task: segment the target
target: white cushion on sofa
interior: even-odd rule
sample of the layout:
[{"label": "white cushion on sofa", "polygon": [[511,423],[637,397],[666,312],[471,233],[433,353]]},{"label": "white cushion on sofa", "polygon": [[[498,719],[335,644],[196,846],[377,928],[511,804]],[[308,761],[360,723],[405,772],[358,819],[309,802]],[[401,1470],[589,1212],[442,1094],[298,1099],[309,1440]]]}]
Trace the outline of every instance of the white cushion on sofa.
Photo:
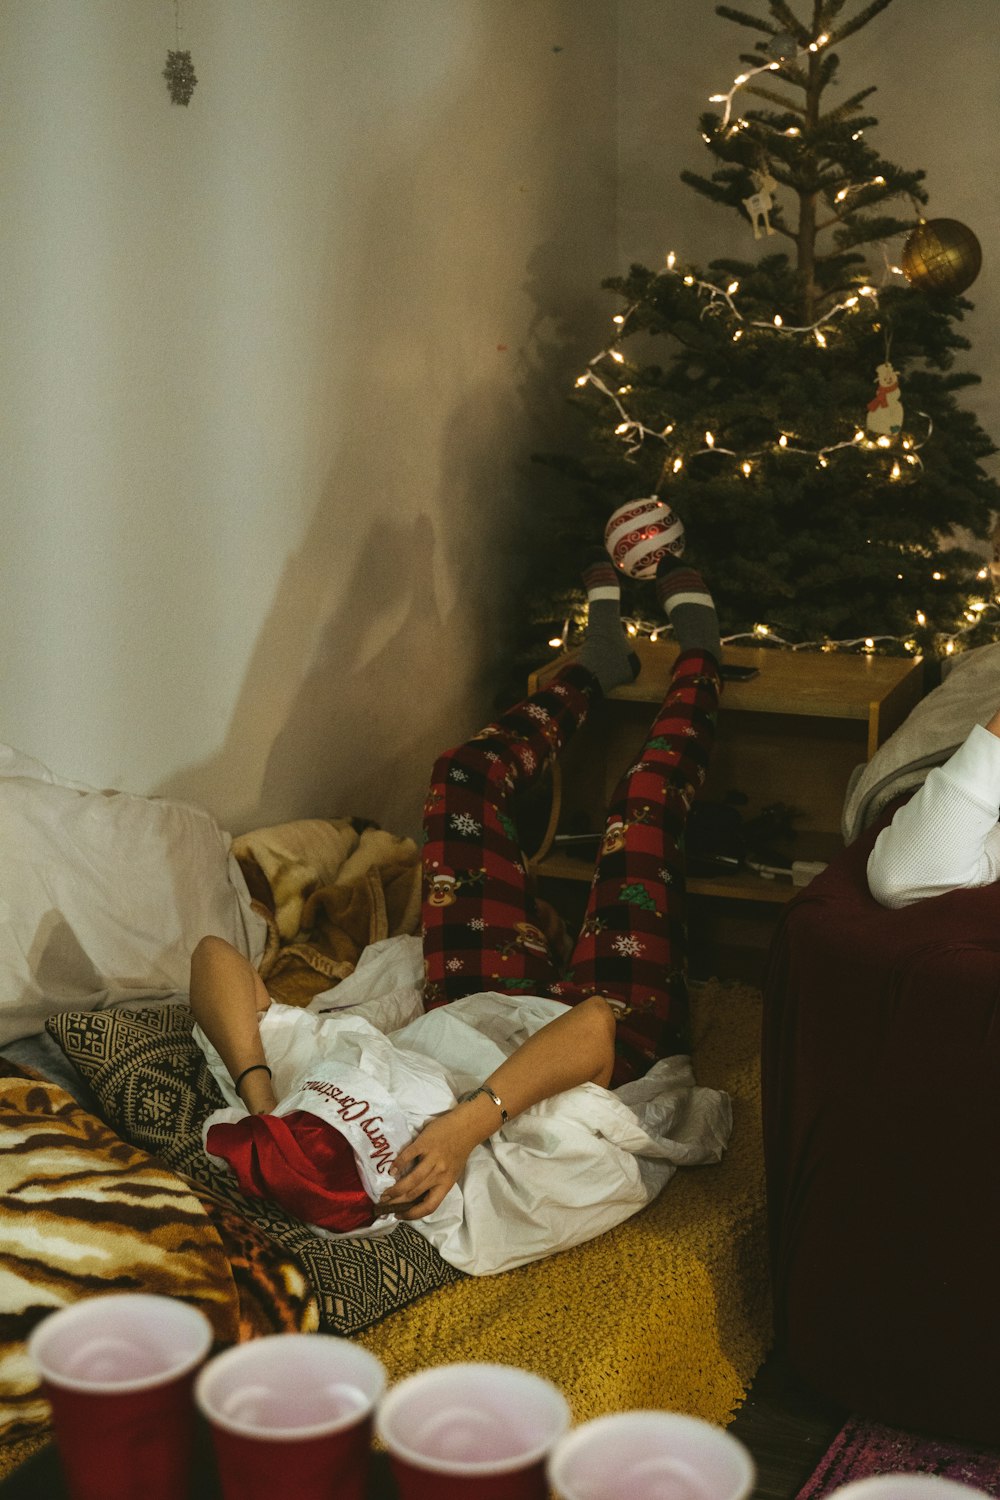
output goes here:
[{"label": "white cushion on sofa", "polygon": [[256,964],[264,950],[265,922],[253,912],[243,875],[230,852],[230,838],[207,812],[187,804],[87,788],[61,780],[35,761],[0,745],[0,1046],[40,1032],[49,1014],[187,994],[190,955],[200,936],[211,933],[224,937]]}]

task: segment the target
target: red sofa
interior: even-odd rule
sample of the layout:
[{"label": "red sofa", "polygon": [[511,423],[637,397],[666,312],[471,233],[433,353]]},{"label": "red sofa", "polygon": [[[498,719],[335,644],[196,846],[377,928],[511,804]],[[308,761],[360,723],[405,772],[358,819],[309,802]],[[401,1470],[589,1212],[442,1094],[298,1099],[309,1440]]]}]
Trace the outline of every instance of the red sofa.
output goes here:
[{"label": "red sofa", "polygon": [[778,1339],[796,1372],[812,1387],[853,1410],[891,1425],[1000,1446],[1000,885],[951,893],[894,912],[879,906],[868,892],[865,862],[890,810],[788,906],[774,940],[765,990],[762,1072],[768,1206]]}]

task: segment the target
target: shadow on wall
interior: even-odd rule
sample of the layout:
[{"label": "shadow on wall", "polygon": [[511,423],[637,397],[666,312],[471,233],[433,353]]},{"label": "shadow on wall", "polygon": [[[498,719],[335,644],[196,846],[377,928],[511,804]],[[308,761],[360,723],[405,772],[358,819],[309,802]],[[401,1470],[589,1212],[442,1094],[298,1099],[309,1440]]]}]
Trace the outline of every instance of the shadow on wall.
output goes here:
[{"label": "shadow on wall", "polygon": [[[586,152],[568,170],[556,151],[546,158],[547,181],[532,184],[534,207],[517,221],[518,242],[527,245],[528,287],[502,237],[510,185],[497,180],[493,223],[479,179],[498,172],[497,131],[470,138],[468,122],[484,109],[482,79],[496,68],[501,41],[509,49],[511,25],[489,12],[463,94],[379,157],[392,165],[374,174],[369,140],[357,141],[357,181],[367,184],[367,212],[355,207],[357,234],[328,254],[325,282],[331,305],[340,305],[313,426],[322,433],[324,405],[342,436],[308,531],[288,557],[259,633],[224,740],[213,755],[162,782],[158,794],[192,800],[215,811],[233,832],[297,817],[361,814],[398,833],[418,833],[425,778],[438,751],[472,732],[488,716],[515,616],[524,518],[542,508],[550,478],[528,461],[533,448],[552,444],[551,424],[564,422],[565,396],[594,337],[594,310],[566,287],[596,288],[612,245],[612,212],[591,232],[600,247],[581,246],[580,192],[608,201]],[[565,101],[537,90],[539,116],[526,127],[538,133],[552,126]],[[439,188],[442,165],[452,164],[454,180]]]}]

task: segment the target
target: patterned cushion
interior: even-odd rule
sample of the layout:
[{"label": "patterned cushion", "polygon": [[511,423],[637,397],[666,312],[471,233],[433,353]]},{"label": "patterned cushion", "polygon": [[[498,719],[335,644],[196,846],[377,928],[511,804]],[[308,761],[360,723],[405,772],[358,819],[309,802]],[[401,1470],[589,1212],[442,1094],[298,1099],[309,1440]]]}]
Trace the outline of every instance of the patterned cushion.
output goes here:
[{"label": "patterned cushion", "polygon": [[172,1004],[141,1009],[127,1008],[95,1012],[71,1012],[51,1018],[46,1027],[98,1096],[104,1116],[124,1138],[158,1155],[166,1163],[241,1212],[299,1260],[318,1295],[322,1327],[345,1336],[358,1333],[435,1288],[461,1277],[411,1225],[403,1224],[389,1237],[332,1241],[321,1238],[272,1202],[244,1198],[228,1170],[208,1160],[200,1140],[204,1116],[225,1103],[193,1038],[191,1011],[184,1005]]},{"label": "patterned cushion", "polygon": [[179,1297],[199,1307],[211,1321],[217,1340],[227,1344],[257,1333],[316,1328],[318,1310],[296,1261],[244,1222],[242,1231],[204,1195],[143,1151],[126,1143],[55,1084],[18,1072],[15,1065],[0,1061],[0,1219],[4,1225],[0,1309],[0,1444],[48,1424],[49,1408],[26,1350],[26,1338],[47,1313],[92,1294],[141,1291]]}]

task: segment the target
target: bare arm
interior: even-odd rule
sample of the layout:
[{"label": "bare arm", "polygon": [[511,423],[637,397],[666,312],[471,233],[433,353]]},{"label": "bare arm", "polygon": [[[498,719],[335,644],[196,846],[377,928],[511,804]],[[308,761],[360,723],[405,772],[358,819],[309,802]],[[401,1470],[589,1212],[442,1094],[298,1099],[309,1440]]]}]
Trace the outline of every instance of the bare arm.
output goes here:
[{"label": "bare arm", "polygon": [[[484,1083],[498,1096],[511,1119],[532,1105],[587,1081],[607,1086],[613,1071],[615,1022],[611,1008],[601,996],[594,996],[572,1007],[525,1041]],[[430,1121],[397,1157],[391,1168],[399,1180],[382,1195],[381,1206],[393,1208],[399,1218],[420,1219],[435,1210],[460,1175],[473,1148],[498,1130],[502,1122],[497,1106],[488,1094],[480,1094]]]},{"label": "bare arm", "polygon": [[[191,956],[190,1005],[197,1022],[219,1054],[234,1081],[250,1066],[267,1063],[259,1033],[259,1018],[271,1003],[260,977],[246,958],[222,938],[208,936],[201,939]],[[271,1111],[277,1102],[268,1073],[260,1069],[247,1074],[240,1085],[239,1094],[251,1114],[261,1114]]]},{"label": "bare arm", "polygon": [[983,726],[974,726],[965,740],[944,765],[934,767],[914,795],[896,811],[890,824],[880,832],[869,856],[867,870],[870,893],[884,906],[898,908],[948,891],[978,887],[1000,879],[1000,833],[996,814],[1000,801],[1000,711]]}]

